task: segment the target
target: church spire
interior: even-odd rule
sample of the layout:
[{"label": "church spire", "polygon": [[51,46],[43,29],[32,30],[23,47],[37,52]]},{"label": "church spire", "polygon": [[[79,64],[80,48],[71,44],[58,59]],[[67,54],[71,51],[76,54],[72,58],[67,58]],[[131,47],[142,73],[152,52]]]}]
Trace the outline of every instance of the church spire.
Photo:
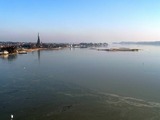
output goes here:
[{"label": "church spire", "polygon": [[38,47],[42,46],[40,44],[40,37],[38,32],[38,38],[36,46]]}]

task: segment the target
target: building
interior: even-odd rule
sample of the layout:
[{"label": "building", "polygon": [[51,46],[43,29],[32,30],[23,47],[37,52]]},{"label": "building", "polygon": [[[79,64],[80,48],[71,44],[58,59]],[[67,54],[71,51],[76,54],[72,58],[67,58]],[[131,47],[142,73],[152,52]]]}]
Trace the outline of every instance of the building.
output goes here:
[{"label": "building", "polygon": [[38,34],[38,38],[37,42],[36,47],[41,47],[41,45],[39,33]]}]

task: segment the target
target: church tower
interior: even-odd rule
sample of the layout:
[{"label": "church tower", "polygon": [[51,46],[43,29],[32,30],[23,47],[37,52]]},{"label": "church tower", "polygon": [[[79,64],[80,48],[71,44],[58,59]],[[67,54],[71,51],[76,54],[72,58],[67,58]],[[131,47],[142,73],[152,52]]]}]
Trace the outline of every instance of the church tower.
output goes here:
[{"label": "church tower", "polygon": [[38,34],[38,38],[37,42],[36,47],[41,47],[40,39],[39,32]]}]

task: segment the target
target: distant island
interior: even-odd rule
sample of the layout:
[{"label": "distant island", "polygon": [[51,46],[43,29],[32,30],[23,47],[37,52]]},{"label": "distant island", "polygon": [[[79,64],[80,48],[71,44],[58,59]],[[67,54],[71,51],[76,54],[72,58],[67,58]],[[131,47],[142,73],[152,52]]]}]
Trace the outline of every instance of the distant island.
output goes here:
[{"label": "distant island", "polygon": [[101,51],[110,51],[114,52],[123,51],[123,52],[127,51],[130,52],[128,51],[133,52],[141,50],[139,49],[135,49],[131,48],[133,49],[129,48],[115,48],[103,49],[99,49],[99,48],[96,50]]},{"label": "distant island", "polygon": [[153,45],[160,46],[160,41],[145,41],[141,42],[115,42],[112,44],[131,44],[144,45]]}]

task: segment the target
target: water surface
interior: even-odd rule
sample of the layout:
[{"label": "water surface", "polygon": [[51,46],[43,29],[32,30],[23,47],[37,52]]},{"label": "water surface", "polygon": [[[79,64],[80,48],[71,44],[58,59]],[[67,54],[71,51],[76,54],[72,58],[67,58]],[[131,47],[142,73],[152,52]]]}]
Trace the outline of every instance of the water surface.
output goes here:
[{"label": "water surface", "polygon": [[[66,49],[55,51],[56,50],[37,51],[29,53],[25,55],[14,55],[7,57],[0,57],[0,118],[4,120],[9,118],[11,114],[15,114],[17,120],[22,119],[38,119],[36,120],[45,119],[47,120],[52,119],[93,119],[108,119],[106,118],[115,119],[143,119],[148,118],[157,120],[159,117],[159,109],[160,97],[159,93],[160,89],[160,73],[159,75],[160,67],[160,48],[157,46],[128,46],[134,48],[141,48],[140,52],[114,52],[98,51],[90,49]],[[128,114],[124,113],[128,110]]]}]

